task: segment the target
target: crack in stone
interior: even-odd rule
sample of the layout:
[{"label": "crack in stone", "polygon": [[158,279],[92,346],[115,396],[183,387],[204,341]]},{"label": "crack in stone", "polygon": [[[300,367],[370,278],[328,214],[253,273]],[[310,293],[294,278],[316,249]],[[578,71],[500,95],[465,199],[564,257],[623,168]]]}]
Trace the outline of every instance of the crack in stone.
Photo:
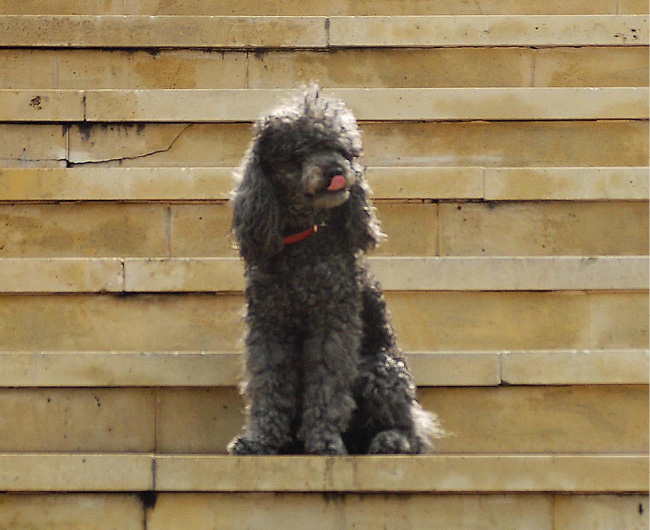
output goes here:
[{"label": "crack in stone", "polygon": [[193,125],[193,123],[189,123],[175,136],[169,145],[165,148],[151,151],[143,154],[132,156],[126,156],[96,160],[81,161],[77,162],[67,161],[70,167],[99,164],[110,162],[117,162],[125,160],[134,160],[170,151],[183,134]]}]

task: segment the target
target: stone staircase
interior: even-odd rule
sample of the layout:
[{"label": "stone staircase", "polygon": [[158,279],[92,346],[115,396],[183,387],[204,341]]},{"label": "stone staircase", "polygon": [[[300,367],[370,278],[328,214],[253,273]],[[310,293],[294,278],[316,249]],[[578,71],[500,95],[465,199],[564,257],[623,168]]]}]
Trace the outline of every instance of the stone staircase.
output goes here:
[{"label": "stone staircase", "polygon": [[[128,0],[0,0],[0,333],[0,522],[0,529],[315,529],[640,530],[648,527],[648,8],[643,0],[478,0],[355,0],[263,2]],[[297,87],[314,80],[349,103],[362,123],[368,177],[388,241],[372,256],[425,407],[438,412],[448,433],[434,455],[418,457],[227,457],[224,445],[240,429],[242,404],[236,388],[242,344],[242,267],[229,242],[231,172],[250,140],[250,121]]]}]

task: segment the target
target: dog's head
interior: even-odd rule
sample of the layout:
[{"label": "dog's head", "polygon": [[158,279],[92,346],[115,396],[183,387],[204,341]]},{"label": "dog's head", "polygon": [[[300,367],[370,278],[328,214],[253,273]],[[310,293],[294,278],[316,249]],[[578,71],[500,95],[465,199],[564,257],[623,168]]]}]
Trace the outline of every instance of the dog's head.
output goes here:
[{"label": "dog's head", "polygon": [[332,208],[340,205],[349,198],[351,188],[360,176],[362,169],[358,161],[362,148],[361,136],[354,116],[341,100],[322,97],[316,88],[305,92],[302,96],[262,117],[256,124],[254,146],[264,171],[271,180],[279,197],[291,197],[293,201],[301,199],[295,193],[301,192],[306,202],[316,208]]},{"label": "dog's head", "polygon": [[341,100],[321,96],[317,88],[312,88],[293,100],[259,119],[255,126],[255,134],[238,175],[238,184],[233,193],[234,216],[233,227],[243,257],[249,261],[259,261],[282,251],[282,234],[284,227],[291,224],[289,217],[300,211],[302,215],[316,215],[318,211],[335,209],[347,219],[347,230],[352,246],[357,250],[366,250],[377,245],[381,235],[374,213],[367,200],[367,187],[363,175],[363,168],[359,160],[362,150],[361,134],[353,114]]}]

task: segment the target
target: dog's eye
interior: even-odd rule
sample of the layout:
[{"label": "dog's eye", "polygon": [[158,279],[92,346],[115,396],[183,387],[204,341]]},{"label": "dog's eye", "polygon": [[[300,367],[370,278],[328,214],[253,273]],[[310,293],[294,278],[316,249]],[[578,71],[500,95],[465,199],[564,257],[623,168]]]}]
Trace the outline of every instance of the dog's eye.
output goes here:
[{"label": "dog's eye", "polygon": [[349,162],[352,162],[354,158],[355,158],[353,154],[347,151],[343,150],[338,152],[340,153],[339,154],[345,159]]}]

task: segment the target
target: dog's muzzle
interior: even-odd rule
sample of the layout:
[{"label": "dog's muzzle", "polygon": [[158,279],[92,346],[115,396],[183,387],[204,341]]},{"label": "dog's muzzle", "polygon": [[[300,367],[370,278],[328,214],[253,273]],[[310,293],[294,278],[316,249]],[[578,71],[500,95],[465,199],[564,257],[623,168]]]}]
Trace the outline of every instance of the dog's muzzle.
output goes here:
[{"label": "dog's muzzle", "polygon": [[337,174],[325,181],[325,188],[321,185],[320,190],[315,193],[312,197],[313,204],[317,207],[327,209],[336,207],[344,203],[349,198],[350,194],[349,188],[353,183],[342,174]]},{"label": "dog's muzzle", "polygon": [[320,160],[319,163],[310,164],[305,167],[303,177],[303,184],[305,192],[310,198],[314,206],[327,209],[336,207],[342,204],[349,198],[350,188],[355,181],[355,172],[348,166],[337,162],[324,164]]}]

